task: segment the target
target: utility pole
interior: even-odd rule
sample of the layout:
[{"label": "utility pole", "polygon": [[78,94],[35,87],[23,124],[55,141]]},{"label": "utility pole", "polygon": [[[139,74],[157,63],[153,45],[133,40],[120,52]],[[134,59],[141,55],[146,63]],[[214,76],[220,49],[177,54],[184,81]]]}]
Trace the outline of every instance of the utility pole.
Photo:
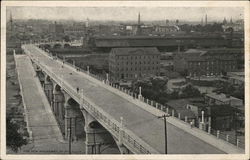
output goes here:
[{"label": "utility pole", "polygon": [[72,128],[71,123],[71,119],[73,118],[69,118],[70,122],[69,123],[69,154],[71,154],[71,138],[72,140],[71,135],[71,130]]},{"label": "utility pole", "polygon": [[95,130],[93,130],[93,134],[94,132],[93,136],[94,146],[94,154],[96,154],[96,143],[95,134]]},{"label": "utility pole", "polygon": [[160,118],[164,118],[164,126],[165,140],[165,154],[169,153],[168,152],[167,150],[168,150],[167,146],[168,148],[167,141],[167,126],[166,117],[169,117],[169,114],[165,114],[162,116],[157,117]]},{"label": "utility pole", "polygon": [[235,143],[237,146],[237,137],[238,139],[237,134],[237,118],[238,114],[237,114],[235,109],[233,114],[234,118],[234,122],[235,134]]}]

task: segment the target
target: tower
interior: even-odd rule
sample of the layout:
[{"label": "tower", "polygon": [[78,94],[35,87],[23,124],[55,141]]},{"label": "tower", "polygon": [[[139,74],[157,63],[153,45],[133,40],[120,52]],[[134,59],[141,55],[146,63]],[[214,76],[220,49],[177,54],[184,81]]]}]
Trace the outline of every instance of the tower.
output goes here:
[{"label": "tower", "polygon": [[203,18],[202,16],[201,22],[201,26],[203,26]]},{"label": "tower", "polygon": [[205,20],[205,25],[207,25],[207,15],[206,13]]},{"label": "tower", "polygon": [[136,35],[140,35],[141,33],[141,24],[140,13],[139,11],[138,18],[137,30]]}]

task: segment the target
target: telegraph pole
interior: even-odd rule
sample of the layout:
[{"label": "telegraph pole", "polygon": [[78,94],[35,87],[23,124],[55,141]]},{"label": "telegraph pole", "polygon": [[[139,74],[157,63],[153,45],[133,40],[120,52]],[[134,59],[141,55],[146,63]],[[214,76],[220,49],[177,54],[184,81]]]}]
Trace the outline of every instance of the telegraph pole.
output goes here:
[{"label": "telegraph pole", "polygon": [[71,123],[71,118],[69,118],[70,122],[69,123],[69,154],[71,154],[71,138],[72,140],[71,135],[71,128],[72,130]]},{"label": "telegraph pole", "polygon": [[164,133],[165,137],[165,154],[169,153],[168,152],[167,150],[168,150],[167,146],[168,148],[167,141],[167,126],[166,117],[169,117],[169,114],[165,114],[162,116],[157,117],[160,118],[164,118],[164,131],[165,135]]},{"label": "telegraph pole", "polygon": [[96,143],[95,134],[95,130],[93,130],[93,134],[94,132],[93,136],[94,146],[94,154],[96,154]]}]

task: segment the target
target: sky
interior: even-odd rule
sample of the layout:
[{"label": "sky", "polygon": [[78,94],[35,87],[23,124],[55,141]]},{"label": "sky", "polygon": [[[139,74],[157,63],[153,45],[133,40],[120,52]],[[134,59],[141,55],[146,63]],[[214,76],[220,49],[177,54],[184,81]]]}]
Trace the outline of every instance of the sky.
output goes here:
[{"label": "sky", "polygon": [[142,21],[163,20],[167,19],[172,20],[176,20],[176,19],[188,21],[201,21],[202,17],[204,21],[206,13],[209,21],[222,21],[225,17],[230,20],[231,16],[233,20],[243,18],[243,8],[235,7],[180,7],[28,7],[24,7],[7,7],[7,19],[8,19],[11,11],[13,19],[32,19],[65,20],[69,20],[84,21],[88,18],[91,20],[103,20],[126,21],[136,21],[140,11]]}]

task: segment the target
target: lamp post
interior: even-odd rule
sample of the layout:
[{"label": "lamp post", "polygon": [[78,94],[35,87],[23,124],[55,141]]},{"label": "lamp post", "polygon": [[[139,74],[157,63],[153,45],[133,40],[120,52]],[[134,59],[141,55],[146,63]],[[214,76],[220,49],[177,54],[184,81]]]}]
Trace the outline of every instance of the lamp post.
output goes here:
[{"label": "lamp post", "polygon": [[166,118],[170,116],[169,114],[165,114],[161,116],[158,116],[158,118],[164,118],[164,126],[165,140],[165,154],[169,153],[167,151],[167,125]]}]

